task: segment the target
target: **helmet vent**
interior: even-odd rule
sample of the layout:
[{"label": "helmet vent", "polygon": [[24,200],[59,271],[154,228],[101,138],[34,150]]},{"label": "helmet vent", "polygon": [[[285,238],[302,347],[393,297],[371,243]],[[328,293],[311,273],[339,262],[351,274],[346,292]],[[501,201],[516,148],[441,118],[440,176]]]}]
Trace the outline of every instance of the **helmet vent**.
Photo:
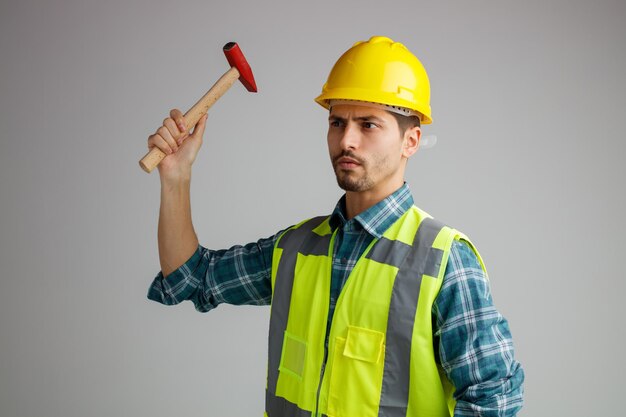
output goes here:
[{"label": "helmet vent", "polygon": [[340,99],[331,99],[327,100],[329,107],[331,107],[342,104],[361,105],[369,107],[376,108],[393,112],[407,117],[414,116],[418,116],[421,120],[421,116],[418,112],[404,107],[372,102],[360,100]]}]

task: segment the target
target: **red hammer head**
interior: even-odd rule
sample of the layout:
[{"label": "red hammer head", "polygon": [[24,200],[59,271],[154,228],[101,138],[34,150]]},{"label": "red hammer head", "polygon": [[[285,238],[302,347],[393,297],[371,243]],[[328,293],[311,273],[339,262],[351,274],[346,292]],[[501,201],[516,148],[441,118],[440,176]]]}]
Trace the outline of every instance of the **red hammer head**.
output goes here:
[{"label": "red hammer head", "polygon": [[222,48],[231,67],[236,67],[240,74],[239,78],[248,91],[257,92],[257,87],[250,67],[236,42],[229,42]]}]

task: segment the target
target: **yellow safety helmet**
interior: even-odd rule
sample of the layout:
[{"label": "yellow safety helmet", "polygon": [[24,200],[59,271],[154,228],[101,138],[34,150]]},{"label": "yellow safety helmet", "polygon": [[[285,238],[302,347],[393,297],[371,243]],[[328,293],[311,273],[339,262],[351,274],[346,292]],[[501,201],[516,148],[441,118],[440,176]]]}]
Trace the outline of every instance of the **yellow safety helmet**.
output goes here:
[{"label": "yellow safety helmet", "polygon": [[418,113],[422,124],[432,123],[430,103],[430,83],[426,72],[420,61],[402,44],[394,41],[387,37],[375,36],[366,41],[357,42],[339,58],[332,69],[322,89],[322,94],[314,100],[328,110],[332,100],[353,100],[381,104],[392,107],[399,107],[411,110]]}]

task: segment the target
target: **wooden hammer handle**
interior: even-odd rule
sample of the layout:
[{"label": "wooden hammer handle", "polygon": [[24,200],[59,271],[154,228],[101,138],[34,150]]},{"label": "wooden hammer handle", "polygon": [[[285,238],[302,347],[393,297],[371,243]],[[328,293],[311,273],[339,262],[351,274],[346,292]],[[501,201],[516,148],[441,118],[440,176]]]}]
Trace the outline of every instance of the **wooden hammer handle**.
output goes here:
[{"label": "wooden hammer handle", "polygon": [[[240,74],[237,68],[233,66],[213,85],[205,95],[184,114],[185,123],[187,132],[191,129],[217,100],[230,88],[235,81],[239,78]],[[143,170],[149,173],[161,162],[166,155],[159,148],[154,147],[138,162]]]}]

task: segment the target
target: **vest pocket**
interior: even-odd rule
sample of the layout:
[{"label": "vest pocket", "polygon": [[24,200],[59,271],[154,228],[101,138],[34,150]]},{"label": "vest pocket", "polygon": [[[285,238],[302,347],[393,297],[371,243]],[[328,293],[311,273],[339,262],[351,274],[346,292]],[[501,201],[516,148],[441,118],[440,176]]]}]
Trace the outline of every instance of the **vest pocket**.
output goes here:
[{"label": "vest pocket", "polygon": [[285,331],[280,363],[279,367],[279,371],[287,373],[301,380],[302,379],[306,356],[307,342]]},{"label": "vest pocket", "polygon": [[343,354],[347,357],[371,363],[378,363],[383,349],[384,333],[373,330],[353,326],[349,326]]},{"label": "vest pocket", "polygon": [[376,416],[380,397],[384,359],[384,333],[369,329],[352,326],[348,326],[346,338],[336,337],[335,342],[329,388],[328,414],[336,417],[359,416]]}]

